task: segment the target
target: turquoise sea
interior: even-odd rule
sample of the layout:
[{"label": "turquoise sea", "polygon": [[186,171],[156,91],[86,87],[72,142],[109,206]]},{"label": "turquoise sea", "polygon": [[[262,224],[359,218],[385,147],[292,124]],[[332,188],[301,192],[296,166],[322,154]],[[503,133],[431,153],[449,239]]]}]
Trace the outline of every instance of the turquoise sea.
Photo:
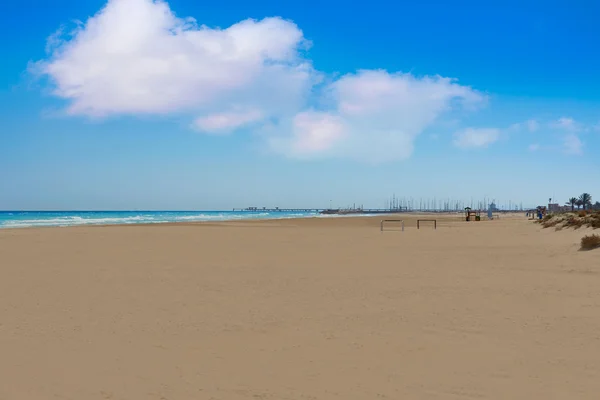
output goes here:
[{"label": "turquoise sea", "polygon": [[228,211],[0,211],[0,228],[38,227],[47,226],[63,226],[86,225],[165,223],[176,222],[217,221],[263,219],[276,219],[310,217],[320,216],[315,212],[266,212],[262,211],[250,212]]}]

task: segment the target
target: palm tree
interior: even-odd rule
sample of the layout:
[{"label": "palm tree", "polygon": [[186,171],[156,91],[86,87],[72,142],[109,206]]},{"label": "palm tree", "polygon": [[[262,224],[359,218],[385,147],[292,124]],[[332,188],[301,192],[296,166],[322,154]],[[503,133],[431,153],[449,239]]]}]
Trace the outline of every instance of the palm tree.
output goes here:
[{"label": "palm tree", "polygon": [[581,194],[580,198],[579,198],[582,204],[584,210],[586,210],[586,208],[589,204],[590,206],[592,201],[592,196],[588,193],[584,193],[582,194]]},{"label": "palm tree", "polygon": [[578,199],[575,204],[576,204],[576,205],[578,209],[579,210],[583,204],[582,200],[580,199]]},{"label": "palm tree", "polygon": [[600,210],[600,201],[596,201],[593,206],[594,209],[596,210]]},{"label": "palm tree", "polygon": [[575,197],[573,197],[568,200],[567,204],[571,206],[572,211],[574,211],[576,203],[577,203],[578,199]]}]

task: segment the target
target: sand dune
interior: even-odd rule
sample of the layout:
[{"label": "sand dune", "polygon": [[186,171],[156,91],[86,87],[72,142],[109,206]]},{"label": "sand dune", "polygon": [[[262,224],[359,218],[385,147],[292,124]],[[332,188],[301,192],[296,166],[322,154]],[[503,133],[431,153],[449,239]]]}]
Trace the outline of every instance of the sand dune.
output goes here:
[{"label": "sand dune", "polygon": [[416,216],[403,215],[407,230],[379,232],[379,218],[364,217],[145,226],[86,227],[0,230],[0,399],[529,399],[597,399],[600,387],[600,251],[578,252],[582,230],[547,231],[519,215],[498,220],[465,223],[457,216],[438,216],[438,229],[414,227]]}]

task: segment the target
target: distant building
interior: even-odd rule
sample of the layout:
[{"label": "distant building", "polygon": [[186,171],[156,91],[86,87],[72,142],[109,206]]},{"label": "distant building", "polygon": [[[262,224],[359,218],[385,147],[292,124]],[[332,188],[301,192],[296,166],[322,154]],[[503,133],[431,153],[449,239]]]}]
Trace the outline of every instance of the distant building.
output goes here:
[{"label": "distant building", "polygon": [[561,206],[560,204],[556,203],[550,203],[552,204],[548,204],[548,212],[555,213],[559,212],[563,212],[570,211],[572,207],[568,206]]}]

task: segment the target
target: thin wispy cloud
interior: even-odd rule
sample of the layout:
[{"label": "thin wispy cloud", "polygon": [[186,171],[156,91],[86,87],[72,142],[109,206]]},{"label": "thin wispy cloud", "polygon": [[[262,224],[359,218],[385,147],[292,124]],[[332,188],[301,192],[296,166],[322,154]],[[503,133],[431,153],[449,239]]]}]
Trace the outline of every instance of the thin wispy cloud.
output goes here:
[{"label": "thin wispy cloud", "polygon": [[540,124],[535,120],[530,120],[526,122],[527,129],[531,132],[535,132],[539,130],[540,126]]},{"label": "thin wispy cloud", "polygon": [[583,143],[580,139],[579,136],[573,133],[570,133],[565,136],[563,140],[564,150],[566,154],[573,155],[581,155],[583,152]]},{"label": "thin wispy cloud", "polygon": [[237,129],[262,120],[264,116],[261,110],[257,109],[244,109],[240,110],[235,110],[207,115],[208,116],[199,117],[195,120],[193,126],[201,131],[208,133],[221,134],[228,134]]},{"label": "thin wispy cloud", "polygon": [[563,117],[554,120],[541,122],[533,119],[524,122],[512,124],[508,130],[514,132],[522,131],[536,132],[541,131],[551,133],[553,135],[544,135],[544,141],[551,143],[547,146],[543,146],[538,143],[531,144],[527,149],[532,152],[551,149],[560,149],[564,154],[571,155],[581,155],[584,151],[584,143],[581,138],[591,132],[600,131],[600,124],[596,125],[587,124],[570,117]]},{"label": "thin wispy cloud", "polygon": [[509,127],[510,130],[517,131],[525,130],[529,132],[537,132],[540,128],[541,124],[536,120],[535,119],[531,119],[526,121],[517,123],[514,124]]},{"label": "thin wispy cloud", "polygon": [[562,117],[557,120],[550,122],[549,125],[552,128],[562,130],[569,132],[580,132],[583,128],[581,124],[572,118],[568,117]]},{"label": "thin wispy cloud", "polygon": [[454,145],[463,149],[486,148],[500,139],[501,129],[491,128],[467,128],[454,133]]},{"label": "thin wispy cloud", "polygon": [[557,120],[550,123],[549,126],[554,129],[562,133],[563,137],[562,138],[563,150],[568,155],[579,155],[583,154],[583,143],[580,137],[581,133],[589,132],[590,127],[579,122],[570,117],[562,117]]}]

